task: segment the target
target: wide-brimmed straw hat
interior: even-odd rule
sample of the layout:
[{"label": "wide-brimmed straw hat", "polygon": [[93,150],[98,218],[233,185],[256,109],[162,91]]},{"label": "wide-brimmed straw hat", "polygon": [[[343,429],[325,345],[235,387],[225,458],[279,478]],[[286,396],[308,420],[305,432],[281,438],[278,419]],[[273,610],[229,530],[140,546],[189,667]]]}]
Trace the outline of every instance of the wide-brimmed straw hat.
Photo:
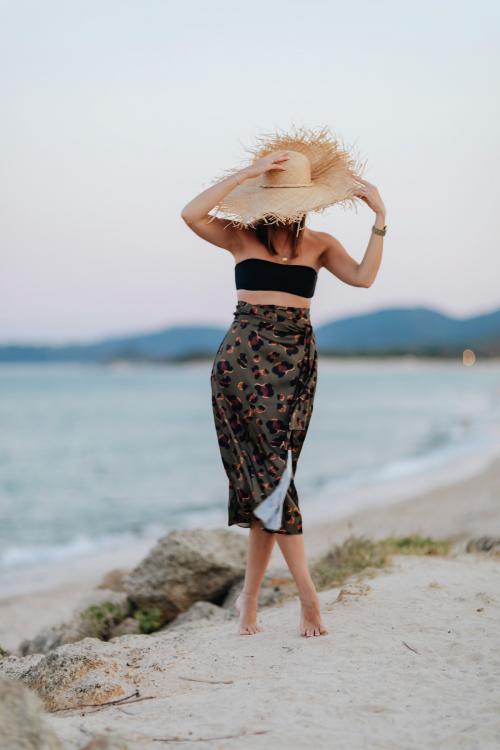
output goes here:
[{"label": "wide-brimmed straw hat", "polygon": [[[265,217],[270,223],[289,224],[301,220],[303,214],[310,211],[321,212],[333,204],[354,207],[357,199],[354,194],[361,184],[358,179],[365,166],[326,126],[317,130],[305,128],[293,128],[290,132],[279,131],[275,133],[258,136],[256,146],[244,149],[253,156],[251,163],[275,151],[287,151],[290,158],[279,163],[286,170],[270,170],[257,177],[249,178],[234,189],[214,207],[212,217],[221,216],[237,227],[247,226]],[[239,172],[243,167],[226,170],[215,182]]]}]

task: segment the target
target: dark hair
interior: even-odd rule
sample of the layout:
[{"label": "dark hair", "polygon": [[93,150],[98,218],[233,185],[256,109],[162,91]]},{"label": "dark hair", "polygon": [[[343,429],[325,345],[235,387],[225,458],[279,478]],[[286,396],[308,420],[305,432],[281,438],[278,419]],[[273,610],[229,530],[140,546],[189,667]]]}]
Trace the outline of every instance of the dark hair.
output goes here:
[{"label": "dark hair", "polygon": [[[268,217],[264,217],[253,224],[258,241],[265,246],[271,255],[278,255],[273,242],[275,230],[278,225],[274,222],[270,221]],[[292,241],[292,245],[291,258],[296,257],[300,249],[303,234],[302,234],[305,224],[306,214],[304,213],[299,221],[284,225],[285,226]]]}]

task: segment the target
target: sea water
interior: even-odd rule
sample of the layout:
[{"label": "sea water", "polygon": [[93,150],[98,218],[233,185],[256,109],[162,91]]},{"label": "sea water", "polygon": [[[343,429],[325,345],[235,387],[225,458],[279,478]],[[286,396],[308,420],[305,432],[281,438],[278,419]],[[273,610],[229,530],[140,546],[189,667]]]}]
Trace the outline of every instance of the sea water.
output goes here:
[{"label": "sea water", "polygon": [[[0,569],[5,571],[97,552],[174,529],[226,526],[228,489],[216,439],[211,404],[209,360],[181,365],[100,366],[96,365],[5,365],[0,368]],[[500,362],[487,360],[466,368],[461,362],[408,360],[332,360],[320,357],[315,405],[295,479],[305,523],[336,518],[366,505],[397,500],[423,480],[438,477],[438,469],[452,468],[456,472],[485,460],[500,450]]]}]

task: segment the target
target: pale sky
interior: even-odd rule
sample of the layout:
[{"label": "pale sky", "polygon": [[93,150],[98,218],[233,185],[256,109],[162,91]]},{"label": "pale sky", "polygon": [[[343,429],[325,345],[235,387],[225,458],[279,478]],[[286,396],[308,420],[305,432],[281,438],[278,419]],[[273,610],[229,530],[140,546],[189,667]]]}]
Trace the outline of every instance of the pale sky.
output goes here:
[{"label": "pale sky", "polygon": [[[367,162],[363,177],[377,185],[386,205],[388,229],[380,273],[370,289],[350,287],[322,269],[311,309],[313,324],[390,305],[428,305],[457,316],[487,312],[500,305],[499,123],[500,119],[500,4],[494,0],[429,2],[254,0],[250,3],[153,0],[0,0],[1,181],[0,186],[0,341],[34,343],[90,340],[104,336],[155,330],[178,322],[229,325],[236,302],[233,256],[195,236],[179,218],[182,207],[224,170],[245,163],[244,145],[251,145],[256,134],[292,126],[329,126]],[[362,260],[375,215],[361,202],[356,211],[335,206],[322,215],[308,214],[308,226],[336,235],[355,259]]]}]

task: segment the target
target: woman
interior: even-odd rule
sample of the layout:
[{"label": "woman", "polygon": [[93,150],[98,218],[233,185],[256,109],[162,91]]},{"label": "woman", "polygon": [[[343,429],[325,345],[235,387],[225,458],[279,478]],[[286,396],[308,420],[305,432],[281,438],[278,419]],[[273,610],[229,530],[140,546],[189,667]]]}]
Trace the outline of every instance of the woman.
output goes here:
[{"label": "woman", "polygon": [[[301,605],[299,631],[303,636],[324,635],[328,632],[321,619],[319,599],[309,572],[303,541],[302,519],[293,478],[312,414],[317,378],[317,347],[310,319],[310,306],[319,270],[324,268],[349,285],[368,288],[373,283],[381,262],[386,210],[377,188],[358,175],[359,167],[324,128],[318,133],[303,130],[268,138],[256,148],[253,163],[218,180],[183,207],[182,219],[197,235],[234,255],[237,302],[234,319],[216,353],[211,373],[213,415],[223,464],[229,481],[228,522],[250,529],[245,581],[237,602],[240,634],[255,634],[263,629],[257,620],[258,595],[276,538],[298,589]],[[307,211],[320,211],[336,202],[353,205],[356,198],[362,200],[375,212],[375,220],[362,262],[358,263],[332,235],[306,228]],[[229,220],[210,214],[215,208],[227,215]]]}]

